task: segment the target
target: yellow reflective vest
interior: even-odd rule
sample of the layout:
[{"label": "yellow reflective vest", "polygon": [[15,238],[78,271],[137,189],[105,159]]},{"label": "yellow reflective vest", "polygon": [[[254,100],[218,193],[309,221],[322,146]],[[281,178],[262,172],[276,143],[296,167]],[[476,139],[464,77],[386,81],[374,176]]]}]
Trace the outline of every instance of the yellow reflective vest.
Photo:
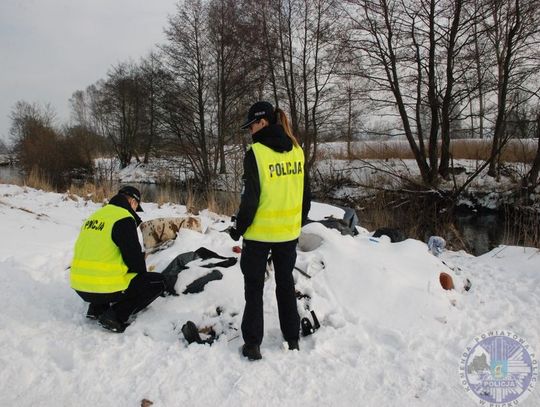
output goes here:
[{"label": "yellow reflective vest", "polygon": [[247,229],[243,236],[245,239],[264,242],[282,242],[294,240],[300,236],[304,182],[304,154],[300,147],[293,146],[292,150],[288,152],[278,152],[260,143],[254,143],[251,147],[255,155],[259,176],[260,190],[259,204],[253,222]]},{"label": "yellow reflective vest", "polygon": [[129,217],[133,217],[128,210],[114,205],[106,205],[88,218],[83,225],[75,245],[74,256],[71,266],[70,281],[72,288],[78,291],[93,293],[110,293],[125,290],[136,273],[128,273],[128,268],[125,264],[119,249],[112,239],[112,229],[116,221]]}]

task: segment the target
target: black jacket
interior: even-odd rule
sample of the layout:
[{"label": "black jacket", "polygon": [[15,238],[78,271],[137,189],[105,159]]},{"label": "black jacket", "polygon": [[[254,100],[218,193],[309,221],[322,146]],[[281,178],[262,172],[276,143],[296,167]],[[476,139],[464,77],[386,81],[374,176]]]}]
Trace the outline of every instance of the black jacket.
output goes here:
[{"label": "black jacket", "polygon": [[131,217],[122,219],[118,221],[113,225],[112,232],[112,240],[118,247],[121,253],[124,262],[127,266],[130,273],[146,273],[146,268],[145,259],[138,239],[137,228],[141,221],[140,217],[137,214],[131,207],[127,199],[124,195],[118,194],[113,197],[108,204],[117,206],[127,210],[132,214],[135,220]]},{"label": "black jacket", "polygon": [[[242,179],[243,185],[239,210],[236,216],[236,230],[239,235],[243,235],[253,221],[258,207],[261,189],[260,187],[258,169],[254,153],[252,149],[246,152],[244,160],[244,173]],[[277,152],[287,152],[292,150],[293,146],[291,139],[286,134],[282,126],[278,124],[273,124],[263,128],[253,135],[253,143],[259,142]],[[302,214],[302,224],[304,224],[309,212],[311,203],[311,195],[308,174],[304,171],[304,184]]]}]

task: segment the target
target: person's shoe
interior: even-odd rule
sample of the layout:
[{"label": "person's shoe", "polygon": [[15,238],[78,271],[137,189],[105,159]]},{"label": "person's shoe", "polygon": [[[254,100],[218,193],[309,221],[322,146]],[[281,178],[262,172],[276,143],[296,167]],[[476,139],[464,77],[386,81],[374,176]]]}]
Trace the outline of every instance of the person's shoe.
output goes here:
[{"label": "person's shoe", "polygon": [[298,350],[299,352],[299,344],[298,340],[289,340],[291,341],[287,341],[288,345],[288,349],[291,350]]},{"label": "person's shoe", "polygon": [[86,314],[86,318],[93,320],[97,320],[109,307],[109,304],[102,304],[90,303]]},{"label": "person's shoe", "polygon": [[262,359],[262,356],[260,352],[260,348],[259,345],[252,345],[244,344],[242,348],[242,355],[247,358],[251,361],[258,360]]},{"label": "person's shoe", "polygon": [[109,309],[100,316],[98,320],[100,325],[104,328],[112,332],[117,333],[123,333],[129,324],[118,320],[115,313],[112,309]]}]

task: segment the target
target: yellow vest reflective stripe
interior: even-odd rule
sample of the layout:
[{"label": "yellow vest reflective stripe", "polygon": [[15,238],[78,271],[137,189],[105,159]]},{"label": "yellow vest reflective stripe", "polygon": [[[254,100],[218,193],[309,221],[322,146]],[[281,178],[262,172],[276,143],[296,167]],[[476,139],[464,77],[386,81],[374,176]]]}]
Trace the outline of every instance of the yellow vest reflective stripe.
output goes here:
[{"label": "yellow vest reflective stripe", "polygon": [[293,147],[292,151],[280,153],[260,143],[254,143],[251,147],[254,153],[259,174],[260,192],[259,204],[253,221],[244,234],[244,239],[266,242],[282,242],[296,239],[300,235],[304,181],[304,155],[301,147]]},{"label": "yellow vest reflective stripe", "polygon": [[128,269],[123,260],[119,249],[112,239],[112,229],[115,222],[128,217],[133,217],[128,210],[114,205],[106,205],[88,218],[82,226],[81,231],[75,245],[74,256],[71,266],[70,281],[72,288],[79,291],[94,293],[110,293],[125,290],[136,273],[127,273]]}]

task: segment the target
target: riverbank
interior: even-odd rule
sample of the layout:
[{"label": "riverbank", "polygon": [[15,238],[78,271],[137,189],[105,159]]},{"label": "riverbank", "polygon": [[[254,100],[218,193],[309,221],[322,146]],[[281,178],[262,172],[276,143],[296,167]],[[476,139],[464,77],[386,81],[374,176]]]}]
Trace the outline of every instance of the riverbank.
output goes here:
[{"label": "riverbank", "polygon": [[[451,193],[465,183],[482,162],[474,160],[458,160],[453,164],[460,169],[450,180],[441,183],[439,191],[428,191],[403,187],[415,182],[419,175],[414,160],[350,160],[329,158],[319,160],[313,170],[312,187],[315,200],[354,208],[362,220],[373,230],[382,227],[398,228],[407,236],[426,241],[432,234],[444,237],[453,249],[464,250],[479,255],[488,251],[500,244],[526,245],[540,248],[540,186],[528,196],[528,205],[521,205],[523,198],[518,187],[520,178],[528,169],[523,163],[507,164],[498,179],[487,176],[485,171],[472,181],[456,202],[447,202],[442,195]],[[192,184],[192,177],[182,160],[162,159],[152,160],[149,164],[133,163],[121,170],[115,159],[101,159],[96,161],[96,183],[75,183],[68,189],[73,194],[85,196],[100,202],[108,198],[122,184],[134,184],[141,190],[145,199],[164,204],[169,202],[187,205],[194,212],[206,208],[228,215],[234,214],[239,205],[239,182],[242,169],[240,163],[234,160],[229,163],[229,172],[218,176],[213,186],[206,191],[197,190]],[[38,181],[26,184],[48,190],[52,188]],[[344,144],[331,143],[334,150]],[[3,174],[0,168],[0,181]]]}]

